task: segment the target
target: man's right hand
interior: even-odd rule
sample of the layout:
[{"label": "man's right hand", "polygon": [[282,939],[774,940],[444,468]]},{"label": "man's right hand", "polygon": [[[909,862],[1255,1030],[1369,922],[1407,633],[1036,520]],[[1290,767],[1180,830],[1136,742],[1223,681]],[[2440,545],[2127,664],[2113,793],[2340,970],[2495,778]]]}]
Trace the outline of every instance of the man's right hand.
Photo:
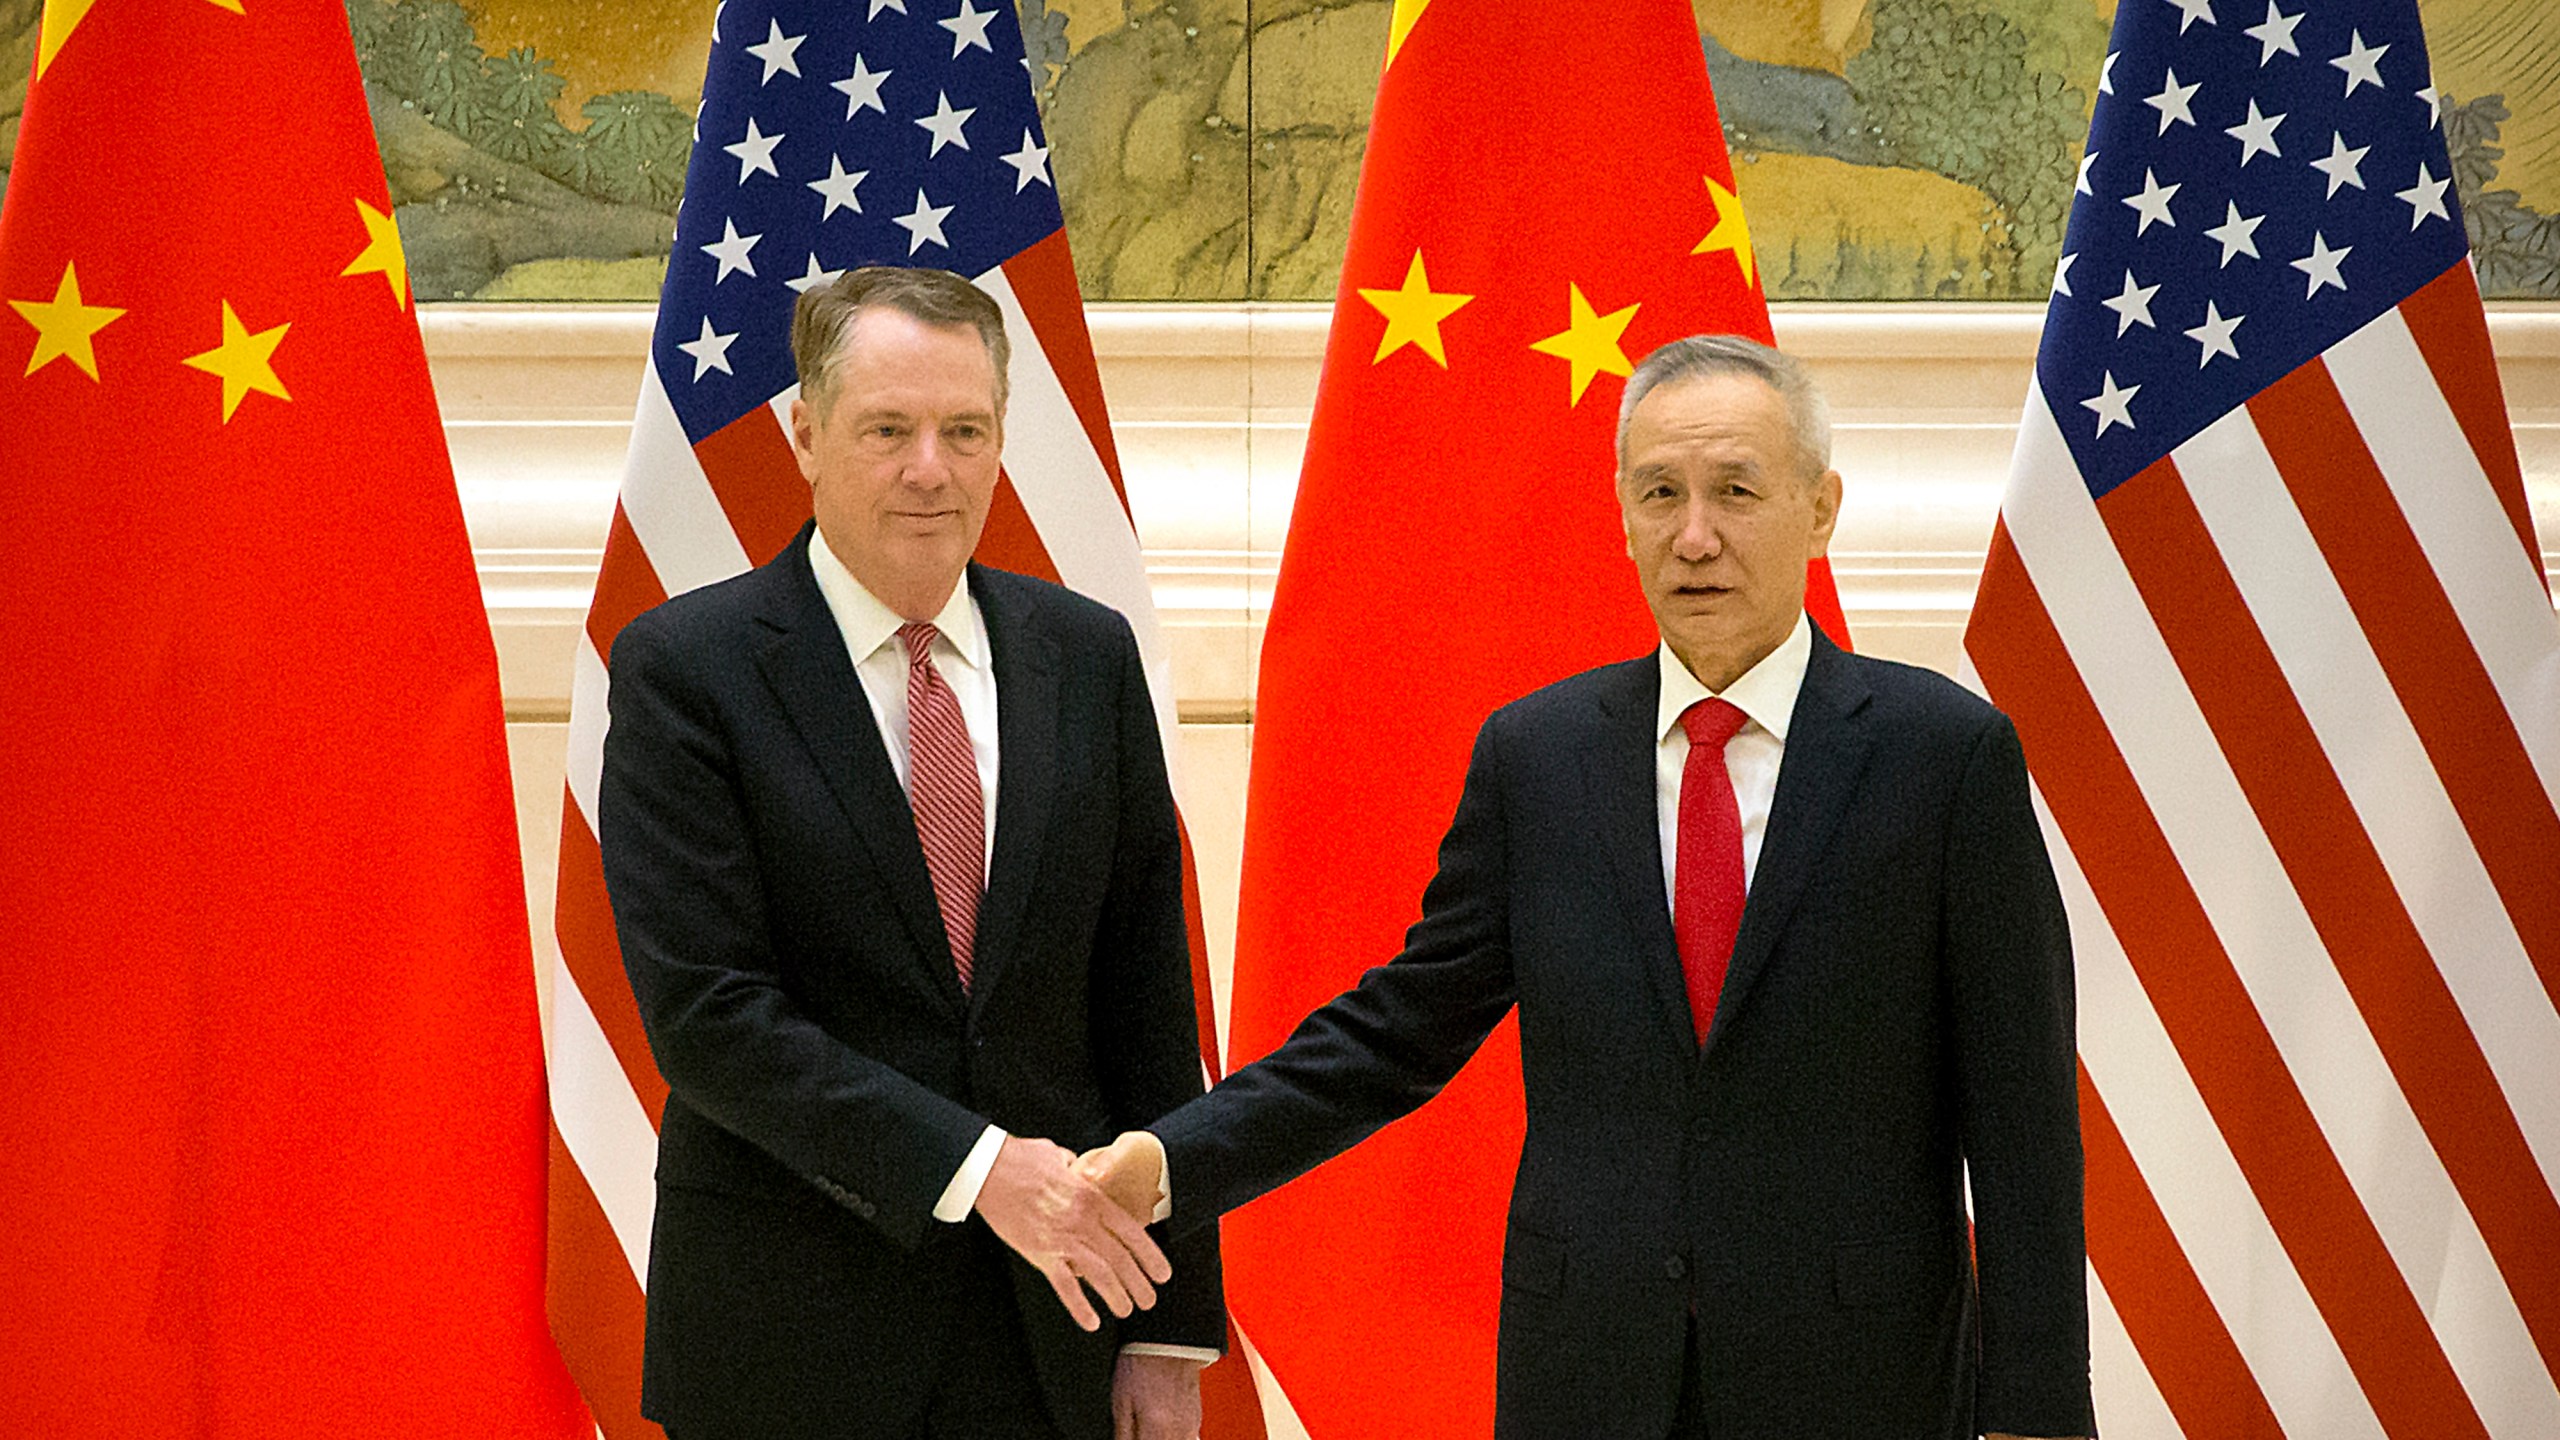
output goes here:
[{"label": "man's right hand", "polygon": [[1081,1288],[1088,1285],[1116,1317],[1155,1304],[1154,1284],[1170,1279],[1171,1267],[1142,1224],[1075,1168],[1073,1154],[1046,1140],[1007,1136],[980,1191],[974,1208],[998,1236],[1044,1275],[1077,1325],[1088,1331],[1099,1330],[1101,1320]]}]

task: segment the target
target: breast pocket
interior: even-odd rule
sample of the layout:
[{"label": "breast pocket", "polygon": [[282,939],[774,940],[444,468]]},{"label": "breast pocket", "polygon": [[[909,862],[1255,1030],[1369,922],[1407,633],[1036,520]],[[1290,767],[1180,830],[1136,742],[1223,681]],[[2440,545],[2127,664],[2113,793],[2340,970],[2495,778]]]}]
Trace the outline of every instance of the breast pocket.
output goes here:
[{"label": "breast pocket", "polygon": [[1505,1288],[1551,1298],[1561,1291],[1567,1259],[1566,1247],[1560,1239],[1513,1226],[1506,1234],[1502,1272]]}]

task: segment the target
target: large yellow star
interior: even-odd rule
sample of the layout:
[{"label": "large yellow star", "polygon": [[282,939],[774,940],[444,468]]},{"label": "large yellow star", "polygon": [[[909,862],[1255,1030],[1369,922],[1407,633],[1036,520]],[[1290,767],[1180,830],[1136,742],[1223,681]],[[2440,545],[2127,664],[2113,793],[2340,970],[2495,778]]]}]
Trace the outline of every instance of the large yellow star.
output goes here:
[{"label": "large yellow star", "polygon": [[1704,178],[1717,214],[1714,226],[1692,251],[1693,256],[1729,250],[1733,253],[1746,285],[1756,286],[1756,265],[1747,219],[1739,197],[1710,175]]},{"label": "large yellow star", "polygon": [[367,246],[342,272],[342,276],[354,276],[366,273],[381,273],[388,283],[398,306],[405,309],[409,302],[408,280],[403,245],[393,217],[375,209],[360,197],[354,202],[368,236]]},{"label": "large yellow star", "polygon": [[[46,0],[40,23],[35,75],[40,79],[71,34],[94,6],[97,0]],[[242,0],[209,0],[214,4],[234,13],[245,14]]]},{"label": "large yellow star", "polygon": [[1422,255],[1416,249],[1401,289],[1362,289],[1357,292],[1388,320],[1372,362],[1377,364],[1408,343],[1415,346],[1446,370],[1448,362],[1438,324],[1475,297],[1467,294],[1431,292]]},{"label": "large yellow star", "polygon": [[226,424],[248,392],[252,390],[287,400],[291,398],[273,370],[270,358],[290,327],[289,322],[255,334],[248,331],[227,300],[222,303],[223,342],[215,349],[185,358],[183,364],[220,376],[223,382],[223,420]]},{"label": "large yellow star", "polygon": [[1386,63],[1391,65],[1421,14],[1430,0],[1395,0],[1390,26]]},{"label": "large yellow star", "polygon": [[1569,329],[1531,344],[1533,350],[1567,360],[1571,367],[1571,403],[1577,406],[1595,375],[1604,371],[1624,378],[1632,373],[1633,366],[1619,343],[1641,303],[1604,315],[1598,314],[1576,284],[1569,284]]},{"label": "large yellow star", "polygon": [[40,79],[71,33],[86,15],[95,0],[46,0],[40,22],[35,74]]},{"label": "large yellow star", "polygon": [[30,376],[56,358],[67,358],[94,381],[101,378],[92,341],[99,330],[126,313],[124,309],[85,305],[72,263],[67,261],[54,298],[49,302],[11,300],[9,305],[37,329],[36,341],[24,374]]}]

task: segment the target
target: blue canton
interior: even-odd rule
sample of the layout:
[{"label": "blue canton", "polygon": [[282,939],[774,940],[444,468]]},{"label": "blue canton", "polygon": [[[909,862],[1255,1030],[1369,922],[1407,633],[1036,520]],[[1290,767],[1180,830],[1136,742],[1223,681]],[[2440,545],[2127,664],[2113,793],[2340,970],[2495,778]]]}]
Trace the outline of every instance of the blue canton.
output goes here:
[{"label": "blue canton", "polygon": [[2468,252],[2417,13],[2410,1],[2122,0],[2037,361],[2040,388],[2093,494],[2101,496],[2461,261]]},{"label": "blue canton", "polygon": [[699,442],[795,383],[788,328],[797,292],[821,276],[867,264],[932,265],[976,277],[1063,227],[1012,0],[726,0],[718,14],[681,210],[653,342],[655,365],[688,438]]}]

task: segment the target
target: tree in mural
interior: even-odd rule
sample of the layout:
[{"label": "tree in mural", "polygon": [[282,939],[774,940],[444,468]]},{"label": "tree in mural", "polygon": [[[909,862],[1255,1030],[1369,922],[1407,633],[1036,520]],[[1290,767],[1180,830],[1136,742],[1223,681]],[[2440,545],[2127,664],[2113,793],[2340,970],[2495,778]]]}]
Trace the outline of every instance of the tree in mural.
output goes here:
[{"label": "tree in mural", "polygon": [[350,22],[367,81],[403,101],[431,124],[489,154],[528,167],[567,187],[604,201],[672,212],[680,195],[690,147],[691,118],[667,95],[643,91],[617,91],[594,96],[581,107],[585,128],[571,131],[554,109],[567,84],[552,63],[527,45],[492,58],[484,53],[469,13],[453,0],[347,0]]},{"label": "tree in mural", "polygon": [[2028,34],[2005,16],[1957,0],[1877,0],[1872,10],[1873,42],[1845,64],[1846,75],[1889,161],[1927,170],[1982,190],[2002,207],[2017,269],[2004,288],[2035,295],[2059,258],[2079,150],[2087,132],[2089,97],[2059,74],[2030,64]]},{"label": "tree in mural", "polygon": [[2499,142],[2503,125],[2512,115],[2502,95],[2492,94],[2461,104],[2448,95],[2443,101],[2443,121],[2457,190],[2483,292],[2494,295],[2560,295],[2560,217],[2535,212],[2514,189],[2494,188],[2505,152]]},{"label": "tree in mural", "polygon": [[579,141],[559,120],[554,107],[567,81],[528,45],[486,61],[486,85],[491,105],[482,117],[478,138],[484,148],[497,155],[559,177],[565,169],[560,163]]},{"label": "tree in mural", "polygon": [[581,135],[584,167],[582,177],[588,189],[605,198],[673,211],[681,194],[690,146],[691,120],[669,97],[655,92],[628,90],[602,93],[589,99],[580,111],[589,122]]}]

